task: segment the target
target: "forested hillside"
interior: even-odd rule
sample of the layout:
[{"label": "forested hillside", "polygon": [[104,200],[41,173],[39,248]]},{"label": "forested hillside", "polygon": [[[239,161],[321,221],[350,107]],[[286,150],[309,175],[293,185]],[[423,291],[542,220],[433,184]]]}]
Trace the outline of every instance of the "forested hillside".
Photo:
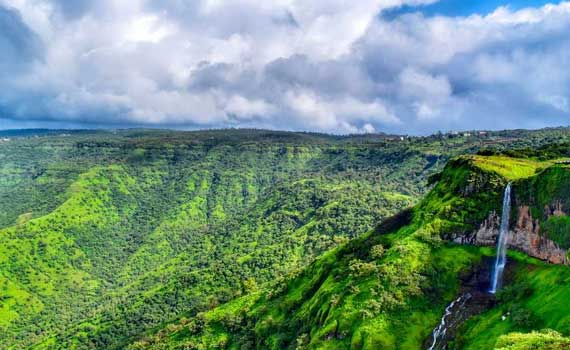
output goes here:
[{"label": "forested hillside", "polygon": [[[555,203],[560,212],[553,214],[539,214],[540,220],[567,220],[568,196],[570,143],[534,151],[508,152],[512,156],[498,155],[463,156],[453,160],[437,178],[437,185],[414,208],[400,212],[367,233],[325,254],[300,272],[292,274],[263,291],[239,298],[229,303],[191,318],[184,318],[138,340],[129,349],[407,349],[495,349],[562,350],[570,347],[570,313],[568,309],[570,268],[562,263],[555,265],[529,257],[515,239],[511,239],[505,286],[495,295],[489,293],[490,268],[495,256],[495,247],[453,243],[452,238],[480,232],[486,217],[500,211],[503,190],[510,181],[515,195],[513,213],[520,215],[511,224],[513,238],[524,239],[517,229],[527,204]],[[553,234],[549,226],[540,232],[542,243],[554,238],[559,246],[568,247],[569,240]],[[430,334],[448,309],[446,332],[436,343]],[[546,183],[549,191],[532,185]],[[453,309],[453,299],[462,305]]]},{"label": "forested hillside", "polygon": [[[560,128],[536,131],[515,131],[411,138],[387,135],[341,136],[249,130],[186,132],[137,130],[101,131],[14,131],[0,133],[0,349],[84,349],[157,348],[233,346],[282,348],[323,344],[354,344],[353,349],[394,344],[403,334],[383,332],[379,329],[405,329],[410,349],[424,341],[426,332],[441,315],[443,304],[458,290],[457,274],[492,254],[491,250],[466,247],[445,247],[432,234],[449,223],[428,209],[404,212],[424,195],[450,158],[484,148],[496,151],[570,141],[570,129]],[[481,213],[497,204],[496,192],[482,202]],[[425,207],[436,202],[437,187],[418,206]],[[550,230],[565,240],[559,222],[551,222]],[[401,211],[395,218],[371,232],[378,223]],[[412,303],[416,308],[402,315],[400,307]],[[473,225],[483,217],[473,216],[466,225]],[[431,280],[428,293],[424,292],[424,279]],[[342,320],[332,317],[336,312],[342,315]],[[453,225],[466,224],[458,219]]]}]

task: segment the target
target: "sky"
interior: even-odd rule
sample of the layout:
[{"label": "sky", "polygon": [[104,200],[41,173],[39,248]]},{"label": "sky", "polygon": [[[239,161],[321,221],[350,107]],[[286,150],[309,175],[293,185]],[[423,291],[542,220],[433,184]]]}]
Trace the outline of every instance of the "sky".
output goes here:
[{"label": "sky", "polygon": [[0,129],[40,127],[59,128],[123,128],[138,127],[191,129],[236,127],[313,131],[340,134],[381,132],[419,135],[454,130],[533,128],[570,124],[570,2],[527,1],[405,0],[162,0],[0,0]]}]

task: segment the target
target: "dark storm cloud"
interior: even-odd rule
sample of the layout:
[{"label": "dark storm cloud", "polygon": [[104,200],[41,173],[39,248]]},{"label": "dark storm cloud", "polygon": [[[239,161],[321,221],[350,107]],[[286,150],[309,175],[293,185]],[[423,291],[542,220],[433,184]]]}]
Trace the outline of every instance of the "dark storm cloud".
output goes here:
[{"label": "dark storm cloud", "polygon": [[41,42],[37,36],[22,22],[22,19],[18,12],[7,8],[0,5],[0,71],[5,75],[10,74],[10,70],[14,69],[18,69],[36,59],[41,59],[42,51],[42,47]]},{"label": "dark storm cloud", "polygon": [[27,105],[35,102],[32,100],[28,100],[18,92],[13,90],[11,86],[17,83],[20,75],[25,73],[35,61],[42,61],[43,49],[40,39],[23,22],[21,17],[17,11],[0,5],[0,86],[2,87],[0,91],[0,117],[5,116],[13,117],[18,113],[18,109],[22,110],[22,104]]}]

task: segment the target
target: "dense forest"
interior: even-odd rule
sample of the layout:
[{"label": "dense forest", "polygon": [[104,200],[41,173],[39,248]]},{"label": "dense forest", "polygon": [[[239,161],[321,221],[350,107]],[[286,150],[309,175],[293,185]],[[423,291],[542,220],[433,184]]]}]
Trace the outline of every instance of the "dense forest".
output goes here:
[{"label": "dense forest", "polygon": [[[531,131],[471,132],[415,137],[391,135],[338,136],[258,130],[219,130],[192,132],[144,130],[89,131],[33,130],[0,132],[0,349],[185,349],[230,348],[235,349],[420,348],[448,302],[462,288],[459,276],[490,259],[494,250],[463,245],[448,246],[445,234],[473,230],[500,202],[500,190],[507,181],[529,181],[514,187],[521,201],[536,197],[530,189],[546,188],[549,195],[529,207],[536,217],[545,203],[563,195],[551,185],[565,178],[566,170],[553,167],[553,162],[567,156],[570,128]],[[535,311],[529,294],[547,296],[555,282],[570,279],[565,267],[546,265],[514,252],[510,277],[515,285],[498,295],[496,305],[466,322],[454,346],[475,350],[481,344],[511,349],[509,342],[534,341],[538,338],[567,345],[570,321],[560,316],[567,290],[561,288],[550,300],[552,310]],[[544,229],[560,246],[568,248],[566,215],[545,219]],[[472,172],[493,185],[471,196],[457,196]],[[519,317],[502,328],[488,322],[506,313]],[[551,169],[550,181],[533,176],[544,168]],[[479,157],[449,160],[460,155],[477,153]],[[525,159],[518,163],[504,159]]]},{"label": "dense forest", "polygon": [[[452,236],[469,236],[490,213],[501,210],[501,199],[505,186],[510,182],[516,194],[514,214],[525,213],[528,204],[540,209],[553,204],[558,208],[570,208],[568,193],[570,186],[570,144],[543,148],[538,152],[522,150],[515,157],[504,154],[464,156],[452,160],[438,177],[437,184],[417,205],[387,219],[370,231],[323,255],[304,269],[262,291],[244,296],[194,317],[183,318],[143,337],[129,346],[130,350],[171,349],[435,349],[560,350],[570,348],[570,315],[567,301],[570,294],[570,268],[562,264],[551,264],[531,256],[536,253],[514,243],[508,257],[507,282],[496,295],[489,293],[489,266],[494,259],[495,247],[455,244]],[[442,343],[433,342],[430,333],[442,315],[447,315],[449,337]],[[556,222],[567,232],[570,227],[567,213],[537,213],[541,224]],[[569,237],[551,234],[551,226],[546,225],[540,233],[543,240],[553,240],[557,246],[569,247]],[[453,304],[455,300],[463,303],[455,309],[445,306]]]}]

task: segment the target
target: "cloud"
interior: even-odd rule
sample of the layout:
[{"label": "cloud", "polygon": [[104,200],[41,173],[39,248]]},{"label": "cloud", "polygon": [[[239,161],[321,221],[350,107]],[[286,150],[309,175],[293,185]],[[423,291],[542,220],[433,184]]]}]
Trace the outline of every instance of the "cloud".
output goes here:
[{"label": "cloud", "polygon": [[92,0],[54,0],[53,4],[60,10],[62,15],[71,20],[76,19],[84,15],[92,8],[93,2]]},{"label": "cloud", "polygon": [[405,103],[409,103],[416,110],[416,114],[419,119],[429,119],[438,117],[441,113],[443,108],[447,105],[452,96],[452,89],[447,77],[442,75],[438,76],[433,76],[427,73],[421,72],[411,68],[406,68],[399,74],[399,94]]},{"label": "cloud", "polygon": [[341,0],[323,1],[278,0],[269,2],[246,0],[149,1],[137,0],[122,2],[107,0],[0,0],[0,83],[0,117],[11,120],[10,125],[29,125],[31,120],[82,126],[96,125],[202,127],[245,126],[322,131],[339,133],[383,131],[409,133],[424,133],[449,129],[535,127],[569,123],[570,76],[570,2],[518,10],[501,7],[486,16],[475,14],[468,17],[424,16],[420,7],[389,19],[378,15],[383,11],[403,6],[412,7],[435,2],[431,0],[367,0],[351,3]]},{"label": "cloud", "polygon": [[291,115],[296,115],[298,120],[294,123],[303,124],[308,129],[313,129],[332,132],[354,133],[363,132],[371,132],[374,128],[370,122],[392,125],[397,125],[401,123],[399,119],[389,111],[387,107],[379,100],[368,102],[359,101],[349,96],[346,96],[340,99],[330,100],[322,99],[318,95],[311,91],[289,91],[286,95],[286,106],[292,109]]},{"label": "cloud", "polygon": [[233,115],[238,119],[249,119],[257,117],[262,118],[270,118],[277,108],[262,100],[250,100],[238,95],[234,95],[227,100],[225,104],[225,110],[229,115]]},{"label": "cloud", "polygon": [[11,70],[21,68],[34,60],[41,59],[42,51],[42,44],[38,37],[24,24],[21,17],[18,12],[12,9],[0,6],[0,70],[4,76],[9,74]]},{"label": "cloud", "polygon": [[397,81],[401,98],[396,101],[400,118],[415,121],[412,129],[421,132],[443,129],[537,127],[542,126],[568,124],[568,112],[562,108],[564,99],[556,98],[545,104],[545,96],[568,96],[570,91],[570,75],[563,67],[570,63],[570,39],[566,34],[570,29],[570,2],[557,5],[547,5],[541,8],[529,8],[515,12],[503,7],[486,16],[474,15],[467,17],[426,17],[419,13],[407,14],[390,21],[376,21],[358,44],[358,52],[364,57],[363,62],[376,82]]},{"label": "cloud", "polygon": [[541,101],[546,104],[555,108],[556,109],[566,113],[570,113],[570,102],[568,98],[564,96],[556,95],[542,95],[538,96],[538,101]]}]

